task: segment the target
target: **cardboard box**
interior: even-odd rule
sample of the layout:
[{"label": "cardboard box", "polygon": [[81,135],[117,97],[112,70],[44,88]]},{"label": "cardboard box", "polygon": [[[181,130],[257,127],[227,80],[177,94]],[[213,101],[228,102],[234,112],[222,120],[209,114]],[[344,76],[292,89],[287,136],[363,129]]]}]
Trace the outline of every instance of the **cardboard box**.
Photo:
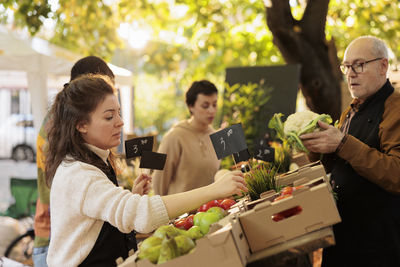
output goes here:
[{"label": "cardboard box", "polygon": [[293,163],[298,164],[296,165],[300,167],[310,164],[310,162],[306,154],[304,153],[296,153],[291,156],[291,163]]},{"label": "cardboard box", "polygon": [[[332,225],[341,221],[331,189],[329,185],[322,176],[305,184],[302,189],[294,191],[292,196],[273,203],[272,198],[276,197],[276,195],[265,199],[259,203],[255,205],[253,209],[242,212],[238,216],[250,248],[253,253],[272,246],[328,226]],[[300,213],[275,222],[276,216],[295,208],[300,208]]]},{"label": "cardboard box", "polygon": [[267,248],[255,253],[252,253],[248,261],[249,263],[262,261],[263,266],[275,266],[277,265],[282,266],[282,262],[283,263],[293,258],[318,250],[319,248],[323,248],[331,246],[335,244],[334,235],[333,231],[331,226],[329,227],[323,228],[287,241]]},{"label": "cardboard box", "polygon": [[320,161],[318,161],[303,166],[296,170],[285,173],[280,175],[276,177],[276,181],[278,185],[279,186],[290,185],[295,183],[300,184],[298,183],[303,183],[320,177],[324,177],[325,181],[329,183],[329,180],[327,176],[324,168]]},{"label": "cardboard box", "polygon": [[237,219],[231,218],[227,224],[223,226],[215,223],[210,231],[215,231],[196,241],[196,246],[193,252],[176,258],[161,264],[152,264],[148,259],[137,261],[137,253],[127,258],[119,267],[174,267],[179,266],[202,267],[244,267],[247,263],[247,259],[250,255],[249,248],[240,224]]}]

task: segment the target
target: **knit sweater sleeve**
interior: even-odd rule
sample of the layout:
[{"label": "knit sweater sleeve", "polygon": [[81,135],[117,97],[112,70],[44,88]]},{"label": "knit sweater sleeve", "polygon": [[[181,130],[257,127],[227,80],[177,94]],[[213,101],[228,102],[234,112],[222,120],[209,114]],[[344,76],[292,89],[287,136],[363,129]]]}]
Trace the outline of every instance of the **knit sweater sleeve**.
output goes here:
[{"label": "knit sweater sleeve", "polygon": [[159,153],[163,153],[167,154],[167,159],[163,170],[158,170],[154,171],[153,178],[153,186],[155,194],[164,195],[168,195],[169,186],[174,177],[175,176],[182,152],[182,149],[179,142],[178,134],[176,131],[172,131],[165,135],[162,141],[158,150]]},{"label": "knit sweater sleeve", "polygon": [[151,232],[160,225],[167,223],[169,219],[166,208],[160,196],[154,196],[150,197],[146,195],[142,196],[137,194],[133,194],[129,191],[115,186],[107,177],[104,173],[94,166],[79,162],[76,166],[78,172],[82,171],[82,177],[85,177],[86,183],[82,184],[82,179],[77,183],[71,184],[77,187],[81,187],[82,194],[78,198],[80,210],[82,214],[92,218],[107,221],[111,224],[116,227],[122,232],[127,233],[133,230],[143,233]]}]

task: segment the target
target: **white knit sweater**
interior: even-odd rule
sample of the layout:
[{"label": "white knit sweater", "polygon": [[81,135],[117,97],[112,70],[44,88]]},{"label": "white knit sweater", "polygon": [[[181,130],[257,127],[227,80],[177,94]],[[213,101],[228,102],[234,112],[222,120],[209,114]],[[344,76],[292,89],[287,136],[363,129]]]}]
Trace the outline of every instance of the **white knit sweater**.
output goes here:
[{"label": "white knit sweater", "polygon": [[[47,260],[48,266],[62,266],[66,267],[79,265],[88,255],[96,241],[105,220],[123,232],[128,233],[134,230],[143,233],[151,232],[159,226],[168,222],[168,216],[166,208],[160,196],[150,197],[146,195],[142,196],[115,186],[101,170],[91,165],[77,161],[70,163],[64,161],[57,169],[52,184],[50,196],[51,232],[50,243]],[[106,162],[109,152],[89,145],[91,149]]]}]

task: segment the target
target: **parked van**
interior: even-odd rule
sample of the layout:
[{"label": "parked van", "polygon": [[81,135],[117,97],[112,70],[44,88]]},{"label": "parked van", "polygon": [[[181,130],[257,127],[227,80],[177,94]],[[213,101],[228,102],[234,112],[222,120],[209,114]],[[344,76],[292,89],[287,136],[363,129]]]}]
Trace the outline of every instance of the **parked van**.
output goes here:
[{"label": "parked van", "polygon": [[17,161],[21,161],[24,160],[32,162],[36,161],[36,142],[37,134],[34,127],[33,122],[33,118],[32,114],[13,114],[5,120],[0,123],[0,158],[11,158]]}]

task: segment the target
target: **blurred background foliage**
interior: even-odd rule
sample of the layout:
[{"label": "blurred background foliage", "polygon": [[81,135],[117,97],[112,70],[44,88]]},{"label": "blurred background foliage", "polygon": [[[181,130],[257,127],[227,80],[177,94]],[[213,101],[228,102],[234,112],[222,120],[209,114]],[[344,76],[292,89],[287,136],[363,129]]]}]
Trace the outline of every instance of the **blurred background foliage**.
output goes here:
[{"label": "blurred background foliage", "polygon": [[224,99],[222,111],[222,121],[230,125],[238,123],[242,123],[243,128],[245,135],[247,144],[249,151],[253,151],[254,145],[254,141],[257,139],[263,138],[267,131],[265,120],[263,117],[264,111],[267,107],[266,105],[270,99],[271,88],[266,87],[262,80],[259,85],[255,83],[241,84],[235,84],[230,86],[226,82],[225,86]]},{"label": "blurred background foliage", "polygon": [[[231,86],[227,83],[225,83],[225,90],[223,94],[223,106],[220,113],[221,121],[221,125],[229,126],[234,124],[241,123],[243,128],[244,133],[249,152],[252,153],[254,148],[254,143],[257,139],[264,138],[263,134],[266,134],[266,129],[265,118],[263,118],[264,111],[267,107],[266,105],[270,98],[270,94],[272,89],[265,86],[261,80],[260,84],[253,83],[243,84],[235,84]],[[233,157],[226,157],[221,161],[221,166],[226,169],[235,164]]]},{"label": "blurred background foliage", "polygon": [[[284,64],[281,54],[271,41],[273,37],[266,24],[265,5],[270,1],[243,0],[115,0],[4,0],[0,4],[0,22],[25,31],[83,55],[97,55],[117,65],[130,69],[135,75],[135,123],[139,134],[154,131],[162,134],[176,121],[188,116],[184,100],[184,93],[193,80],[209,79],[219,87],[221,100],[224,88],[225,72],[226,67]],[[392,50],[392,63],[397,63],[397,56],[400,50],[400,2],[388,0],[330,0],[325,32],[328,40],[335,40],[339,59],[343,58],[344,49],[352,39],[360,35],[371,34],[385,39]],[[294,17],[300,19],[307,4],[307,0],[281,0],[289,1]],[[246,93],[246,87],[236,89]],[[254,107],[261,104],[256,100]],[[219,127],[219,120],[215,126]]]}]

